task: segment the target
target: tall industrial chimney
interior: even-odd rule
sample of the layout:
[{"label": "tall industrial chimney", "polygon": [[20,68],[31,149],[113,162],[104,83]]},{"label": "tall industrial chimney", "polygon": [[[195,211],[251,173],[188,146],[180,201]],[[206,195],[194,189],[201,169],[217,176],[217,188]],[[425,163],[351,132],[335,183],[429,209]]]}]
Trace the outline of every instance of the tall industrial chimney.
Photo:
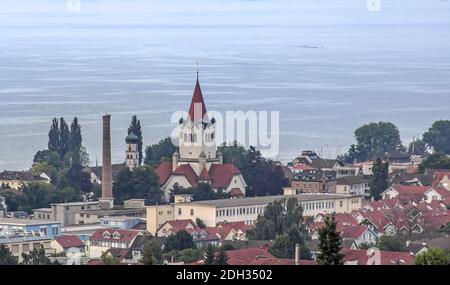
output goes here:
[{"label": "tall industrial chimney", "polygon": [[111,144],[110,121],[110,115],[106,113],[103,117],[103,150],[102,173],[102,196],[100,202],[102,208],[113,208],[112,183],[111,155]]}]

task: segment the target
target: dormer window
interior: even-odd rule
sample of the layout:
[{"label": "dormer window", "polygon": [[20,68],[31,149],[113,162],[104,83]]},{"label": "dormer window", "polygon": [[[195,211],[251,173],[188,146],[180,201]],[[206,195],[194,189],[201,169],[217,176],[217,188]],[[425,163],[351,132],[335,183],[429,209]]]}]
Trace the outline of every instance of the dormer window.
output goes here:
[{"label": "dormer window", "polygon": [[206,238],[207,237],[207,233],[204,231],[203,230],[200,234],[201,239],[202,238]]},{"label": "dormer window", "polygon": [[121,236],[118,232],[114,232],[113,235],[113,239],[120,239],[121,237]]},{"label": "dormer window", "polygon": [[103,234],[103,238],[108,239],[112,238],[111,237],[111,234],[107,231],[106,230]]}]

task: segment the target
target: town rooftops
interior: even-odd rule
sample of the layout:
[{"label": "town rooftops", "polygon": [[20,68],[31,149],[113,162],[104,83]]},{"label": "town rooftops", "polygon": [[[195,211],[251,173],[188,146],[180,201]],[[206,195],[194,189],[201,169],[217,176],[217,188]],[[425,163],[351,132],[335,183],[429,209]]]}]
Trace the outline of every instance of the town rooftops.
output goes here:
[{"label": "town rooftops", "polygon": [[12,180],[29,181],[27,182],[36,181],[41,181],[46,180],[46,179],[32,174],[31,171],[10,171],[4,170],[6,171],[0,172],[0,179],[3,180]]},{"label": "town rooftops", "polygon": [[140,231],[132,230],[110,229],[100,229],[96,231],[95,231],[93,235],[90,238],[91,241],[100,241],[111,240],[119,242],[129,242],[133,241],[135,237],[141,234]]},{"label": "town rooftops", "polygon": [[[203,206],[228,207],[267,204],[279,200],[283,199],[296,198],[300,201],[314,201],[319,200],[338,199],[342,199],[352,197],[360,197],[362,196],[340,194],[320,193],[306,193],[308,194],[286,195],[265,196],[255,197],[249,197],[238,199],[226,199],[210,200],[191,202],[185,204],[193,204]],[[178,204],[183,204],[182,202]]]},{"label": "town rooftops", "polygon": [[64,206],[81,206],[92,205],[96,205],[100,203],[97,201],[87,201],[85,202],[77,202],[59,203],[53,203],[49,205],[53,206],[51,205]]},{"label": "town rooftops", "polygon": [[56,221],[42,220],[32,220],[28,219],[10,218],[0,218],[0,224],[7,225],[19,225],[23,226],[34,225],[42,225],[55,224],[59,224],[61,223]]},{"label": "town rooftops", "polygon": [[337,179],[337,184],[340,185],[353,185],[367,183],[368,181],[364,176],[360,175],[356,176],[347,176]]},{"label": "town rooftops", "polygon": [[65,235],[67,236],[62,236],[56,237],[54,238],[57,243],[61,245],[61,247],[65,248],[76,247],[83,247],[84,245],[84,243],[77,237],[79,236],[71,235]]}]

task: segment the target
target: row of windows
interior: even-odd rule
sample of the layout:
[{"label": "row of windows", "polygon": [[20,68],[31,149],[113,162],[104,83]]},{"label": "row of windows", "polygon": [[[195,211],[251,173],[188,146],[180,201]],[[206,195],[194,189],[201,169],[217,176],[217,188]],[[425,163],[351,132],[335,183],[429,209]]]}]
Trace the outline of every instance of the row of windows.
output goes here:
[{"label": "row of windows", "polygon": [[91,246],[94,246],[114,248],[127,248],[127,244],[125,243],[114,241],[110,242],[106,241],[92,241],[90,242]]},{"label": "row of windows", "polygon": [[216,216],[221,217],[232,216],[245,215],[262,214],[264,210],[265,206],[253,206],[249,207],[233,208],[224,209],[220,209],[216,211]]},{"label": "row of windows", "polygon": [[[197,134],[186,134],[185,132],[184,137],[184,142],[197,142]],[[205,136],[205,141],[208,142],[213,141],[214,139],[214,133],[207,133]]]},{"label": "row of windows", "polygon": [[[172,213],[172,211],[171,210],[167,210],[167,215],[171,215]],[[159,211],[158,213],[159,215],[163,215],[164,213],[164,211]],[[180,212],[181,214],[180,210],[182,209],[179,209],[179,215],[181,215]]]},{"label": "row of windows", "polygon": [[322,202],[309,202],[301,203],[301,206],[306,210],[326,209],[334,209],[334,201],[326,201]]}]

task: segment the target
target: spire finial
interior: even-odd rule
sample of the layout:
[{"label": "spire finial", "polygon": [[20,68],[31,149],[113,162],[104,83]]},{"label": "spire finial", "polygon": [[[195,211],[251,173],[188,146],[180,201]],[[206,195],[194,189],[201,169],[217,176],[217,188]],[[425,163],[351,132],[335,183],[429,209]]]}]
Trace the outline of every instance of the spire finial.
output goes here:
[{"label": "spire finial", "polygon": [[197,81],[199,78],[199,62],[198,61],[196,62],[197,68],[197,72],[196,70],[197,77]]}]

